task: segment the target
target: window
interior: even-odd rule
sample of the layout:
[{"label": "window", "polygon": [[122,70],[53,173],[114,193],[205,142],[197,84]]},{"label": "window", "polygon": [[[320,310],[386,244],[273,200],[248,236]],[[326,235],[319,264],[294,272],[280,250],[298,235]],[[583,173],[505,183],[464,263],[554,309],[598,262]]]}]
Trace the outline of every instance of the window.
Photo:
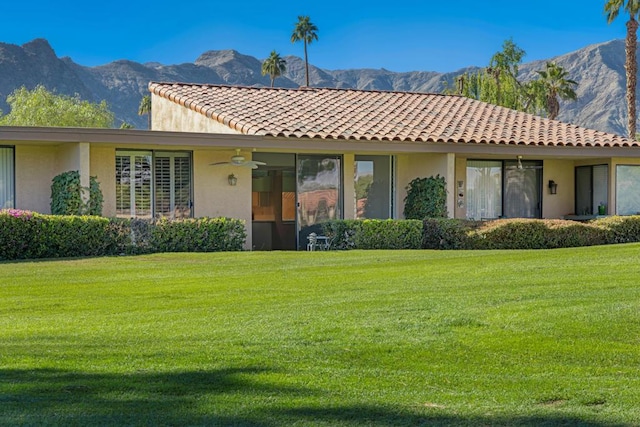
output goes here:
[{"label": "window", "polygon": [[640,214],[640,166],[636,165],[618,165],[616,169],[616,209],[618,215],[633,215]]},{"label": "window", "polygon": [[519,161],[469,160],[467,164],[467,218],[476,220],[500,218],[541,218],[542,161]]},{"label": "window", "polygon": [[502,161],[495,161],[468,160],[467,165],[467,218],[479,220],[487,218],[498,218],[502,216]]},{"label": "window", "polygon": [[192,185],[191,168],[191,154],[186,152],[116,151],[116,216],[121,217],[149,218],[156,217],[185,218],[191,216],[191,192]]},{"label": "window", "polygon": [[371,156],[355,155],[354,177],[355,193],[355,218],[360,219],[385,219],[392,218],[393,214],[393,195],[392,174],[393,157],[389,156]]},{"label": "window", "polygon": [[591,165],[587,166],[580,166],[575,168],[575,211],[576,215],[593,215],[598,213],[598,207],[602,204],[606,205],[608,200],[608,176],[609,170],[607,165]]},{"label": "window", "polygon": [[0,147],[0,209],[15,208],[15,189],[14,156],[14,147]]}]

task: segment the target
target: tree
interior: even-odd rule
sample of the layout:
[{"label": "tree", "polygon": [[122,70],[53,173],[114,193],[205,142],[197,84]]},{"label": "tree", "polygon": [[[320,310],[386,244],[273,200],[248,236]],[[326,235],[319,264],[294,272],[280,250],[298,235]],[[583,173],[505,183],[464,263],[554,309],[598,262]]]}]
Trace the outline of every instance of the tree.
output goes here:
[{"label": "tree", "polygon": [[457,77],[457,93],[463,96],[521,111],[536,113],[542,109],[536,93],[537,88],[531,83],[523,83],[518,80],[519,66],[526,53],[513,42],[510,38],[504,42],[502,51],[496,53],[492,56],[488,67],[477,72],[463,75]]},{"label": "tree", "polygon": [[148,128],[150,131],[151,127],[151,99],[150,95],[146,95],[141,99],[138,111],[138,115],[147,115],[148,117]]},{"label": "tree", "polygon": [[305,70],[306,82],[306,86],[309,87],[309,71],[307,49],[307,44],[310,44],[314,40],[318,40],[318,36],[317,33],[318,29],[310,20],[309,16],[298,16],[298,21],[291,36],[291,42],[294,43],[298,41],[303,41],[304,45]]},{"label": "tree", "polygon": [[[540,77],[536,80],[525,82],[518,81],[519,66],[526,53],[510,39],[503,42],[503,50],[493,55],[488,67],[475,73],[467,73],[456,78],[456,93],[463,96],[521,111],[536,114],[541,114],[546,111],[549,118],[553,119],[557,118],[560,106],[558,98],[565,100],[576,100],[577,96],[574,90],[577,83],[568,78],[568,72],[561,67],[554,63],[547,63],[545,70],[536,71]],[[449,88],[444,93],[454,93]]]},{"label": "tree", "polygon": [[578,85],[574,80],[568,79],[568,73],[563,67],[551,62],[546,62],[546,70],[537,71],[541,78],[537,81],[541,88],[541,92],[544,97],[544,105],[549,119],[556,119],[559,113],[560,106],[558,98],[565,100],[576,100],[577,96],[574,87]]},{"label": "tree", "polygon": [[636,55],[637,45],[638,16],[640,12],[640,0],[606,0],[604,10],[609,24],[617,18],[621,10],[626,11],[629,15],[629,19],[626,24],[627,29],[625,47],[626,58],[625,62],[626,80],[626,93],[628,113],[628,137],[633,139],[636,134],[636,97],[637,69],[638,67]]},{"label": "tree", "polygon": [[94,103],[81,99],[77,96],[72,97],[63,95],[58,95],[48,91],[44,86],[40,85],[30,91],[22,86],[7,97],[7,102],[11,108],[10,113],[0,118],[0,125],[17,126],[80,127],[103,128],[114,127],[114,115],[109,109],[106,102]]},{"label": "tree", "polygon": [[286,70],[286,62],[274,49],[268,58],[263,61],[262,66],[262,76],[269,74],[271,83],[271,87],[274,87],[274,83],[275,79],[283,74]]}]

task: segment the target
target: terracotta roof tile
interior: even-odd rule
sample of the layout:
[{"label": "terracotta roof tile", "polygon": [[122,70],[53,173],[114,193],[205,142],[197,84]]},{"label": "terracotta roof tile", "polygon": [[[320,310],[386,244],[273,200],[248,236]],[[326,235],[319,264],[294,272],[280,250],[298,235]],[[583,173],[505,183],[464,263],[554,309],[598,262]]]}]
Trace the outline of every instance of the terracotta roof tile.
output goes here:
[{"label": "terracotta roof tile", "polygon": [[617,135],[590,129],[513,110],[454,95],[383,91],[368,91],[348,89],[310,88],[292,89],[153,82],[148,86],[152,93],[204,115],[244,134],[291,138],[419,142],[496,144],[505,145],[530,145],[582,147],[640,146],[639,142]]}]

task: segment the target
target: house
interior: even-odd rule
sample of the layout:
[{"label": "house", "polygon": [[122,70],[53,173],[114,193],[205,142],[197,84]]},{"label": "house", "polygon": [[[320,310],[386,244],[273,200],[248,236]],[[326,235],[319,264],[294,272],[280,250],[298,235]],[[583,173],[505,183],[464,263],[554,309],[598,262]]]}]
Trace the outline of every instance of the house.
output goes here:
[{"label": "house", "polygon": [[105,198],[103,213],[108,216],[135,217],[227,216],[246,220],[248,234],[247,249],[292,249],[305,247],[306,236],[324,221],[339,218],[401,218],[407,185],[416,177],[444,176],[448,191],[447,208],[451,217],[482,219],[504,217],[561,218],[588,218],[602,213],[623,215],[640,212],[640,147],[637,141],[452,95],[342,89],[310,88],[290,89],[151,82],[153,131],[86,129],[0,128],[0,204],[47,213],[51,178],[67,170],[79,170],[86,184],[91,176],[97,176]]}]

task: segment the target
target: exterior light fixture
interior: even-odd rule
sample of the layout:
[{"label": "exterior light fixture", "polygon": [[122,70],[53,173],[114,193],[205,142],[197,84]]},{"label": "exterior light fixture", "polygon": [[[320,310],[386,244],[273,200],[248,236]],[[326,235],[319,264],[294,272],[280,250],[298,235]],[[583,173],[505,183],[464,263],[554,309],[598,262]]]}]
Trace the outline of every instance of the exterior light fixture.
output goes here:
[{"label": "exterior light fixture", "polygon": [[523,156],[519,155],[517,157],[517,168],[518,170],[522,170],[523,168],[522,161],[521,163],[522,157]]},{"label": "exterior light fixture", "polygon": [[550,194],[554,195],[557,194],[557,190],[558,184],[556,183],[552,180],[550,180],[548,184],[548,186]]},{"label": "exterior light fixture", "polygon": [[237,178],[233,173],[229,175],[228,176],[228,182],[230,186],[236,186],[237,184]]}]

